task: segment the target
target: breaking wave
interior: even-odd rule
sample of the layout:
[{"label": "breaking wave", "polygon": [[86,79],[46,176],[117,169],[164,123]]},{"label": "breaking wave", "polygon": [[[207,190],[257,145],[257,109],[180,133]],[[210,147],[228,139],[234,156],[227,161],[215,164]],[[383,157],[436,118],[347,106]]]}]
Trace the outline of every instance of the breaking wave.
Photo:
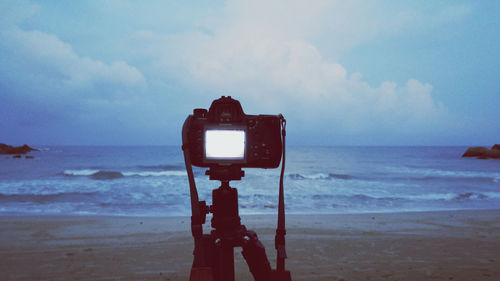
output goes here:
[{"label": "breaking wave", "polygon": [[377,196],[362,194],[356,194],[348,196],[344,195],[322,194],[311,195],[312,200],[329,199],[340,197],[351,198],[359,200],[380,200],[395,201],[399,200],[420,201],[452,201],[475,200],[479,200],[500,198],[500,192],[489,192],[481,193],[469,192],[464,193],[434,193],[414,195],[405,195],[381,196]]},{"label": "breaking wave", "polygon": [[342,174],[330,173],[329,174],[321,173],[305,175],[297,173],[293,173],[295,174],[289,174],[288,177],[293,180],[305,180],[303,179],[312,180],[328,180],[335,179],[348,180],[354,178],[351,176],[346,174]]},{"label": "breaking wave", "polygon": [[181,170],[153,171],[106,171],[87,169],[83,169],[81,170],[66,170],[62,173],[66,176],[75,177],[89,177],[93,179],[101,180],[110,179],[116,179],[126,177],[158,177],[181,176],[186,176],[186,172]]},{"label": "breaking wave", "polygon": [[62,193],[44,194],[35,194],[31,193],[25,194],[4,194],[0,193],[0,202],[4,203],[19,202],[29,202],[41,204],[47,204],[57,202],[78,202],[85,201],[92,197],[96,196],[98,194],[95,192],[60,192]]},{"label": "breaking wave", "polygon": [[182,165],[138,165],[137,167],[141,169],[152,170],[183,170],[186,168]]},{"label": "breaking wave", "polygon": [[413,168],[407,167],[406,169],[394,168],[392,169],[396,172],[400,172],[402,171],[413,175],[413,179],[422,180],[429,180],[444,179],[452,181],[465,181],[496,182],[500,182],[500,173],[496,173],[475,171],[454,171],[435,169],[428,169]]}]

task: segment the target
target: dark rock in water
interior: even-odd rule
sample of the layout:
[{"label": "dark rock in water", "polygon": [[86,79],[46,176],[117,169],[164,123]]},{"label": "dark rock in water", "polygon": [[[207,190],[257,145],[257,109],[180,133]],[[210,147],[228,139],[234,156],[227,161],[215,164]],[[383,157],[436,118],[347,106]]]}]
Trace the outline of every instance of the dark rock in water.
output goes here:
[{"label": "dark rock in water", "polygon": [[101,180],[113,179],[122,178],[123,176],[123,174],[119,172],[111,171],[100,171],[91,175],[90,177],[94,179]]},{"label": "dark rock in water", "polygon": [[500,150],[496,150],[496,149],[494,150],[490,150],[489,154],[488,152],[487,155],[490,158],[496,159],[500,159]]},{"label": "dark rock in water", "polygon": [[34,159],[34,156],[30,155],[26,155],[25,158],[26,159]]},{"label": "dark rock in water", "polygon": [[489,149],[485,147],[469,147],[466,152],[461,156],[463,157],[477,157],[481,156],[486,153]]},{"label": "dark rock in water", "polygon": [[459,200],[472,199],[486,199],[487,197],[487,196],[483,194],[480,194],[469,192],[461,194],[459,194],[455,199]]},{"label": "dark rock in water", "polygon": [[291,174],[287,175],[290,176],[288,177],[294,180],[300,180],[305,179],[305,177],[297,173],[295,174]]},{"label": "dark rock in water", "polygon": [[473,193],[468,192],[468,193],[459,194],[456,198],[456,199],[460,200],[472,198],[470,197],[473,196]]},{"label": "dark rock in water", "polygon": [[21,155],[17,154],[19,155],[15,155],[11,158],[21,158]]},{"label": "dark rock in water", "polygon": [[485,147],[472,147],[468,148],[466,152],[461,156],[464,157],[476,157],[479,159],[500,159],[500,145],[496,144],[491,148],[493,149],[489,149]]},{"label": "dark rock in water", "polygon": [[0,154],[25,154],[31,151],[39,151],[38,149],[32,148],[25,144],[22,146],[20,146],[16,147],[0,143]]},{"label": "dark rock in water", "polygon": [[341,179],[346,180],[351,179],[351,176],[346,174],[340,174],[330,173],[329,176],[331,178]]}]

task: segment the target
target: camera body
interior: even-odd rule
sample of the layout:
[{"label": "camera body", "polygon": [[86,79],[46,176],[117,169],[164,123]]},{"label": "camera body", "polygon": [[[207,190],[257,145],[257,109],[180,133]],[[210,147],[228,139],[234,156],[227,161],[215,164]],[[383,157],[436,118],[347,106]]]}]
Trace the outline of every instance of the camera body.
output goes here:
[{"label": "camera body", "polygon": [[239,101],[225,96],[213,101],[208,111],[204,109],[195,109],[193,115],[189,116],[184,125],[183,130],[187,137],[191,161],[194,166],[202,167],[231,166],[255,168],[275,168],[279,166],[282,154],[281,121],[282,115],[248,115],[244,113]]}]

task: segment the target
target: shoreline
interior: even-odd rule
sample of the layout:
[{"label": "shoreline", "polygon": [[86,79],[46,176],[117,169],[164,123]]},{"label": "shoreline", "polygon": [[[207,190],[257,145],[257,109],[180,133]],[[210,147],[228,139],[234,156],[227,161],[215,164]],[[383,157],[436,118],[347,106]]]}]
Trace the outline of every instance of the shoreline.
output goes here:
[{"label": "shoreline", "polygon": [[[494,280],[500,279],[500,209],[489,210],[434,211],[416,212],[306,215],[287,215],[287,254],[286,267],[291,271],[293,280]],[[45,215],[41,216],[0,216],[0,280],[172,280],[188,280],[192,259],[193,242],[191,237],[189,217],[154,217]],[[255,231],[264,245],[271,264],[275,268],[274,234],[277,220],[276,215],[242,215],[242,224]],[[237,248],[235,252],[236,280],[253,280],[240,253],[241,249]],[[210,229],[210,217],[206,218],[204,234]]]},{"label": "shoreline", "polygon": [[[287,209],[286,216],[332,216],[355,215],[400,214],[425,213],[455,212],[500,211],[500,206],[497,208],[473,209],[469,208],[433,209],[429,210],[412,210],[396,211],[392,210],[374,211],[360,211],[331,213],[325,212],[326,213],[316,212],[318,213],[310,212],[291,212]],[[64,214],[58,214],[42,213],[38,214],[30,213],[0,213],[0,218],[5,217],[47,217],[85,217],[90,218],[94,217],[111,218],[159,218],[190,218],[190,213],[185,215],[141,215],[119,214],[114,215],[106,214],[80,214],[76,213]],[[240,217],[265,216],[277,216],[277,213],[254,213],[242,214],[240,209]],[[208,214],[207,217],[212,215]]]}]

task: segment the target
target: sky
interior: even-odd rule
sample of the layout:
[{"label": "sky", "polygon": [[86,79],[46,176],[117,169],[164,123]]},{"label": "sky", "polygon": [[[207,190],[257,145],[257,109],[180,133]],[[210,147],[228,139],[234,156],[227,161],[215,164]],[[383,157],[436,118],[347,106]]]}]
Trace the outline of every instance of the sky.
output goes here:
[{"label": "sky", "polygon": [[213,100],[223,95],[239,99],[246,114],[283,114],[287,120],[287,144],[298,145],[491,145],[500,141],[500,1],[371,1],[232,1],[4,1],[0,2],[0,142],[12,144],[81,145],[176,145],[181,143],[181,125],[194,108],[208,108]]}]

